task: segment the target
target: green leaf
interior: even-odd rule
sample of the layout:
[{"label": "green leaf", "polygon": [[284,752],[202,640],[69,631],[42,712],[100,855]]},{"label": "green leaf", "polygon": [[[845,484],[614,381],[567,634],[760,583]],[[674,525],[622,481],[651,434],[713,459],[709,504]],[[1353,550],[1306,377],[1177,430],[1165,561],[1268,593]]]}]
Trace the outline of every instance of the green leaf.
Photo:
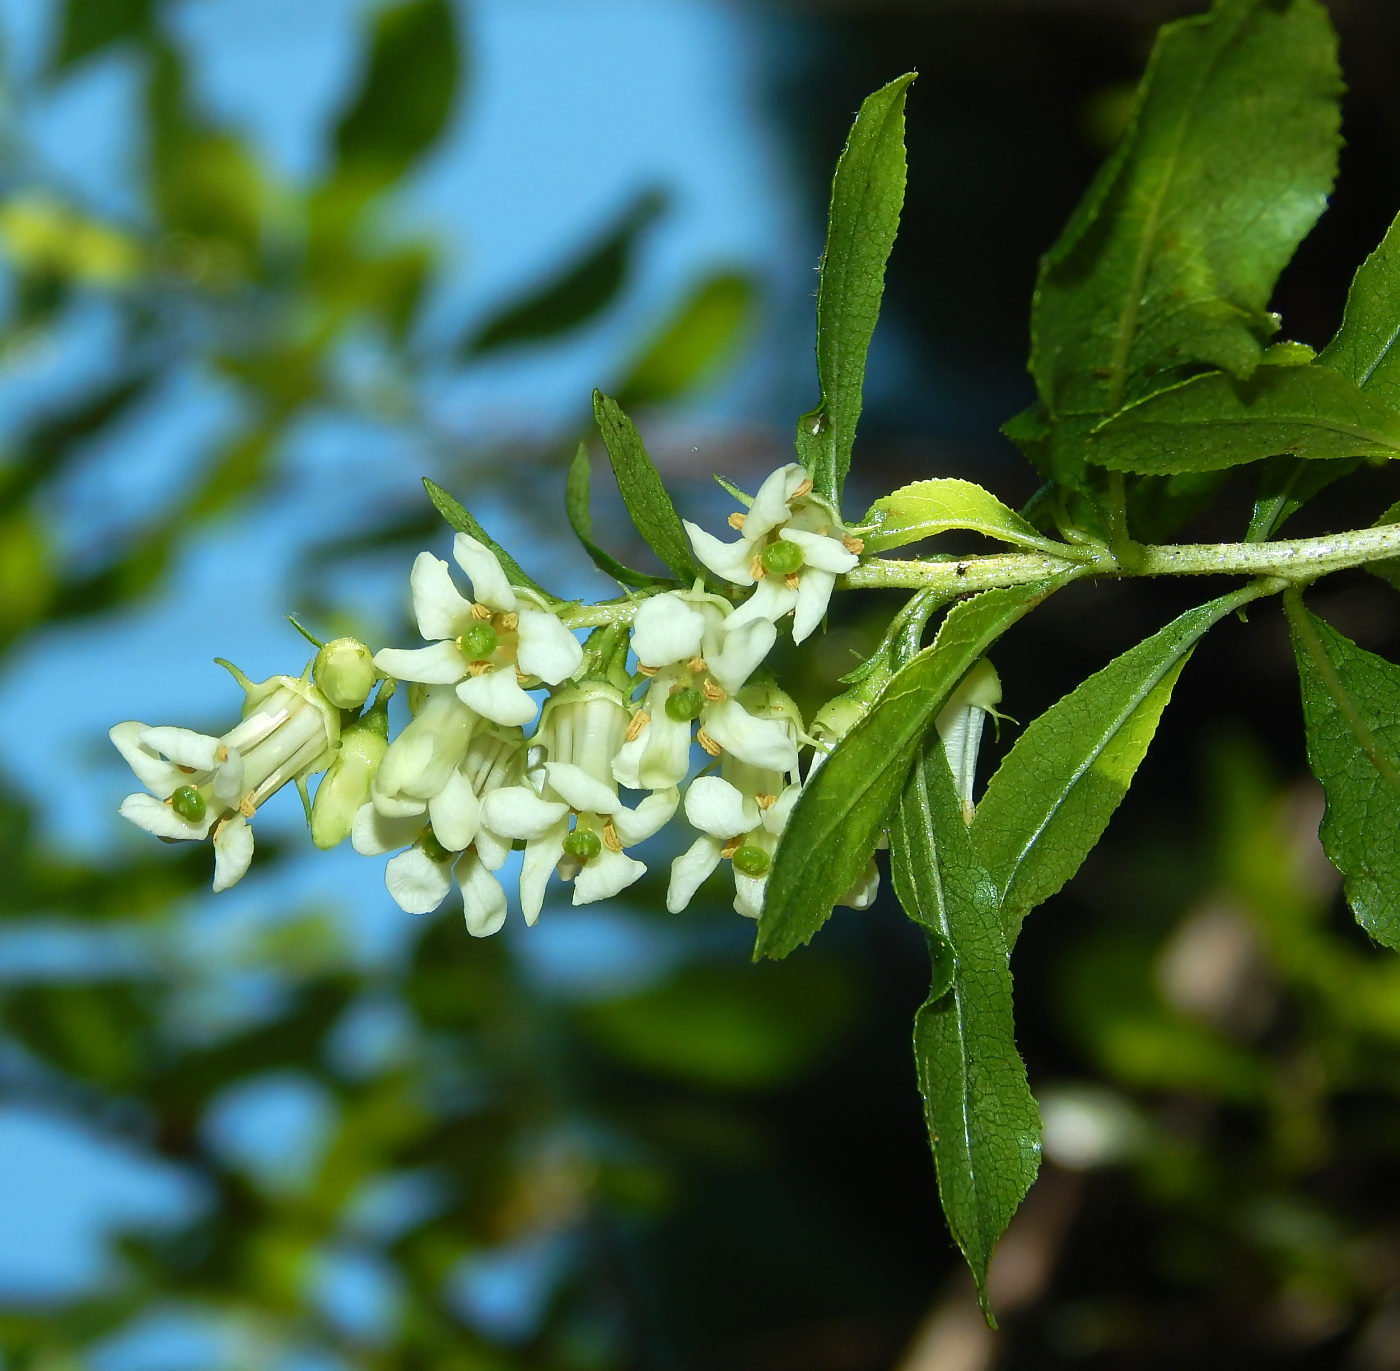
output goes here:
[{"label": "green leaf", "polygon": [[395,180],[438,139],[450,114],[460,72],[459,43],[450,0],[400,0],[381,10],[375,18],[367,60],[358,89],[341,118],[334,136],[338,173],[375,181]]},{"label": "green leaf", "polygon": [[1068,882],[1099,839],[1132,780],[1152,738],[1175,681],[1196,641],[1218,620],[1260,594],[1252,585],[1186,613],[1094,674],[1033,721],[1001,763],[977,808],[970,832],[974,848],[994,880],[1000,898],[1008,943],[1013,945],[1025,915]]},{"label": "green leaf", "polygon": [[1346,897],[1359,923],[1380,943],[1400,948],[1400,667],[1360,648],[1305,609],[1293,594],[1285,599],[1299,674],[1309,765],[1325,790],[1326,806],[1319,834],[1326,855],[1343,876]]},{"label": "green leaf", "polygon": [[589,322],[614,301],[626,283],[638,243],[666,206],[664,196],[650,191],[639,198],[600,240],[524,297],[508,305],[459,346],[459,356],[470,357],[515,344],[558,337]]},{"label": "green leaf", "polygon": [[558,597],[553,596],[525,573],[505,549],[493,540],[470,512],[434,482],[424,477],[423,483],[431,501],[452,529],[467,534],[489,548],[496,556],[508,581],[515,586],[531,590],[541,595],[548,601],[558,603]]},{"label": "green leaf", "polygon": [[566,512],[571,526],[580,543],[598,568],[624,586],[640,589],[668,583],[645,573],[632,570],[609,555],[592,541],[590,502],[590,464],[586,444],[581,442],[571,462],[567,477],[565,495]]},{"label": "green leaf", "polygon": [[1161,29],[1126,133],[1042,266],[1034,305],[1031,367],[1040,395],[1054,416],[1114,412],[1163,371],[1206,362],[1243,377],[1251,374],[1278,322],[1266,309],[1277,275],[1324,208],[1337,163],[1340,80],[1335,58],[1335,37],[1325,11],[1316,0],[1220,0],[1208,15],[1185,18]]},{"label": "green leaf", "polygon": [[657,404],[676,398],[707,381],[736,352],[752,319],[756,287],[748,277],[724,271],[705,280],[688,297],[672,319],[632,363],[618,389],[617,400],[625,408]]},{"label": "green leaf", "polygon": [[1045,550],[1063,551],[1063,545],[1044,538],[1036,529],[979,485],[961,479],[939,478],[909,484],[876,501],[861,522],[874,530],[864,536],[865,552],[872,553],[899,547],[951,529],[968,529],[1003,542]]},{"label": "green leaf", "polygon": [[662,562],[681,580],[688,583],[698,575],[682,524],[634,425],[615,401],[595,390],[593,394],[594,415],[602,435],[624,503],[637,529]]},{"label": "green leaf", "polygon": [[1400,335],[1400,216],[1396,217],[1377,249],[1360,265],[1350,286],[1341,329],[1319,356],[1319,363],[1341,372],[1388,405],[1400,410],[1400,348],[1395,347]]},{"label": "green leaf", "polygon": [[61,70],[114,43],[129,38],[145,38],[151,31],[152,0],[65,0],[60,33],[53,63],[55,69]]},{"label": "green leaf", "polygon": [[1391,457],[1400,454],[1400,415],[1364,392],[1353,381],[1328,367],[1312,366],[1260,366],[1251,378],[1239,381],[1219,371],[1201,375],[1131,406],[1096,428],[1089,441],[1090,459],[1110,468],[1151,474],[1222,469],[1285,453],[1312,461],[1373,455]]},{"label": "green leaf", "polygon": [[1211,507],[1229,475],[1227,471],[1142,477],[1131,484],[1127,493],[1128,525],[1134,538],[1147,543],[1162,542],[1188,522]]},{"label": "green leaf", "polygon": [[886,265],[896,233],[905,191],[904,104],[915,73],[907,73],[865,99],[853,125],[833,178],[826,243],[821,263],[817,300],[816,355],[821,398],[817,407],[797,422],[797,449],[817,492],[837,505],[849,466],[862,400],[866,356],[880,308]]},{"label": "green leaf", "polygon": [[990,1319],[985,1280],[992,1249],[1036,1176],[1040,1159],[1040,1119],[1015,1042],[1011,976],[996,890],[977,858],[962,818],[943,748],[934,740],[910,775],[891,824],[891,870],[896,893],[907,914],[953,951],[954,973],[950,988],[940,987],[935,943],[935,978],[929,998],[915,1017],[914,1049],[942,1205],[951,1231],[974,1276],[981,1305]]},{"label": "green leaf", "polygon": [[781,958],[811,939],[829,916],[832,908],[862,873],[939,709],[959,680],[1003,632],[1059,586],[1056,580],[988,591],[953,606],[932,644],[897,670],[867,713],[854,725],[804,787],[776,853],[759,921],[755,955]]},{"label": "green leaf", "polygon": [[1248,542],[1265,541],[1274,536],[1288,518],[1323,489],[1356,469],[1360,460],[1356,458],[1310,461],[1291,456],[1269,458],[1261,469],[1252,514],[1245,538]]}]

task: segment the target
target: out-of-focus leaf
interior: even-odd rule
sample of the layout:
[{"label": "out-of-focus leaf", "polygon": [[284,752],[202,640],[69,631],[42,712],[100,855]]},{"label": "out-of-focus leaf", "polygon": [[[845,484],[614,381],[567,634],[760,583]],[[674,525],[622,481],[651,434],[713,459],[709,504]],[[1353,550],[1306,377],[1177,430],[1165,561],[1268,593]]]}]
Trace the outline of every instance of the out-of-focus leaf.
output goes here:
[{"label": "out-of-focus leaf", "polygon": [[434,482],[424,477],[423,483],[431,501],[452,529],[467,534],[489,548],[496,556],[508,581],[513,585],[532,590],[552,601],[558,600],[525,573],[505,549],[495,542],[469,511]]},{"label": "out-of-focus leaf", "polygon": [[1268,459],[1261,469],[1252,513],[1245,541],[1263,541],[1272,537],[1288,518],[1323,489],[1355,470],[1361,459],[1355,458],[1310,461],[1293,456],[1281,456]]},{"label": "out-of-focus leaf", "polygon": [[974,850],[993,878],[1001,901],[1008,944],[1014,944],[1025,914],[1063,887],[1098,841],[1145,755],[1176,679],[1196,641],[1219,619],[1257,596],[1258,592],[1250,586],[1186,613],[1087,679],[1029,725],[993,776],[977,808],[971,829]]},{"label": "out-of-focus leaf", "polygon": [[1357,270],[1350,288],[1341,329],[1318,357],[1318,363],[1339,371],[1389,406],[1400,409],[1400,348],[1395,347],[1400,334],[1400,217],[1396,217],[1382,241]]},{"label": "out-of-focus leaf", "polygon": [[1128,524],[1133,536],[1140,541],[1151,543],[1163,541],[1191,520],[1211,507],[1229,475],[1227,471],[1144,477],[1132,484],[1128,492]]},{"label": "out-of-focus leaf", "polygon": [[1219,470],[1283,453],[1315,461],[1372,455],[1390,457],[1400,454],[1400,414],[1361,390],[1354,381],[1327,367],[1313,366],[1260,366],[1248,380],[1237,380],[1220,371],[1199,376],[1124,409],[1096,429],[1089,439],[1089,458],[1112,469],[1148,473],[1166,473]]},{"label": "out-of-focus leaf", "polygon": [[[1335,59],[1335,38],[1324,8],[1314,0],[1220,0],[1208,15],[1180,19],[1160,32],[1128,129],[1043,264],[1035,298],[1031,368],[1041,397],[1054,417],[1114,412],[1162,373],[1205,362],[1242,377],[1251,374],[1278,322],[1266,309],[1276,277],[1323,209],[1335,173],[1341,85]],[[1075,482],[1079,455],[1063,447],[1057,476]]]},{"label": "out-of-focus leaf", "polygon": [[734,273],[720,273],[703,281],[685,301],[670,322],[644,348],[619,385],[617,401],[625,408],[657,404],[679,397],[709,378],[737,350],[753,314],[755,287],[750,278]]},{"label": "out-of-focus leaf", "polygon": [[334,137],[338,174],[378,181],[396,179],[432,145],[444,128],[453,104],[459,78],[459,41],[450,0],[396,0],[376,15],[364,71],[358,89],[339,121]]},{"label": "out-of-focus leaf", "polygon": [[690,583],[697,573],[683,526],[635,426],[615,401],[595,390],[593,397],[594,416],[602,435],[624,503],[638,531],[663,563],[682,581]]},{"label": "out-of-focus leaf", "polygon": [[1051,580],[1025,586],[987,591],[952,607],[933,643],[897,670],[867,713],[850,730],[807,783],[787,825],[768,878],[754,955],[780,958],[810,940],[863,871],[937,713],[956,683],[1003,633],[1058,586]]},{"label": "out-of-focus leaf", "polygon": [[152,0],[64,0],[59,38],[54,53],[53,66],[60,70],[122,39],[145,37],[151,30]]},{"label": "out-of-focus leaf", "polygon": [[866,553],[890,550],[951,529],[971,530],[997,540],[1040,550],[1063,550],[1063,546],[1043,537],[1038,531],[982,487],[972,482],[950,478],[939,478],[907,484],[875,502],[860,523],[874,528],[863,536]]},{"label": "out-of-focus leaf", "polygon": [[885,269],[897,229],[905,192],[904,105],[915,73],[907,73],[866,98],[854,122],[833,179],[826,243],[821,262],[817,302],[817,368],[821,396],[817,406],[797,422],[797,452],[819,493],[837,504],[849,466],[860,411],[867,354],[883,295]]},{"label": "out-of-focus leaf", "polygon": [[937,982],[915,1018],[914,1049],[942,1205],[951,1231],[972,1272],[982,1307],[990,1319],[985,1276],[994,1246],[1036,1176],[1040,1159],[1040,1120],[1015,1043],[1011,977],[997,894],[989,874],[978,862],[953,789],[951,773],[941,745],[935,739],[910,774],[891,823],[891,869],[896,892],[907,914],[953,950],[952,987],[942,991]]},{"label": "out-of-focus leaf", "polygon": [[1379,942],[1400,949],[1400,667],[1355,645],[1290,597],[1286,602],[1300,681],[1309,764],[1325,790],[1326,810],[1318,833],[1328,858],[1343,875],[1346,897],[1359,923]]},{"label": "out-of-focus leaf", "polygon": [[644,233],[665,209],[665,197],[650,191],[639,198],[598,242],[554,273],[522,299],[510,303],[460,344],[459,355],[466,358],[515,344],[557,337],[591,321],[616,299],[628,280],[635,252]]},{"label": "out-of-focus leaf", "polygon": [[637,588],[645,588],[666,583],[653,576],[632,570],[612,557],[592,541],[592,532],[590,507],[590,464],[586,444],[580,443],[568,471],[565,494],[566,513],[575,535],[597,567],[622,585]]}]

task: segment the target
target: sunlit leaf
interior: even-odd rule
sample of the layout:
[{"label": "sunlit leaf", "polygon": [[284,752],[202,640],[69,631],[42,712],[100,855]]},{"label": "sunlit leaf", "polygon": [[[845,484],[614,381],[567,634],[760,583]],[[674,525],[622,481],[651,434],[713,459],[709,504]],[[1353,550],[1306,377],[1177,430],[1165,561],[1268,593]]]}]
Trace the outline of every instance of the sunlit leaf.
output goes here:
[{"label": "sunlit leaf", "polygon": [[1349,290],[1341,329],[1318,357],[1319,364],[1334,368],[1391,407],[1400,408],[1400,349],[1396,345],[1400,335],[1400,217],[1396,217],[1380,244],[1358,268]]},{"label": "sunlit leaf", "polygon": [[874,502],[862,520],[862,526],[874,526],[872,531],[862,535],[867,554],[896,548],[951,529],[970,530],[1004,542],[1042,550],[1061,547],[1046,538],[984,488],[967,480],[940,478],[911,483]]},{"label": "sunlit leaf", "polygon": [[565,494],[566,513],[576,537],[599,569],[623,585],[635,588],[645,588],[665,583],[653,576],[632,570],[612,557],[592,541],[592,531],[590,505],[590,464],[586,444],[580,443],[568,471]]},{"label": "sunlit leaf", "polygon": [[508,552],[492,539],[469,511],[432,481],[425,478],[423,482],[430,499],[452,529],[467,534],[490,548],[501,565],[508,581],[513,585],[533,590],[551,600],[556,599],[522,570]]}]

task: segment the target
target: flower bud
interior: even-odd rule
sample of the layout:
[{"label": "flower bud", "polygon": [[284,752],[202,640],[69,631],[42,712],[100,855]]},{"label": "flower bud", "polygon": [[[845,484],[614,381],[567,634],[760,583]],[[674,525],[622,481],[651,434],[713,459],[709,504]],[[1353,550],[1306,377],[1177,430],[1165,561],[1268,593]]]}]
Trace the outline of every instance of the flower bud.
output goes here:
[{"label": "flower bud", "polygon": [[374,684],[377,674],[369,648],[354,638],[345,637],[334,640],[321,647],[314,660],[312,670],[313,681],[330,703],[339,709],[357,709],[362,706]]},{"label": "flower bud", "polygon": [[388,747],[387,709],[378,704],[341,733],[341,744],[335,759],[318,787],[312,807],[310,824],[313,843],[322,850],[334,847],[349,836],[356,812],[370,800],[371,784]]}]

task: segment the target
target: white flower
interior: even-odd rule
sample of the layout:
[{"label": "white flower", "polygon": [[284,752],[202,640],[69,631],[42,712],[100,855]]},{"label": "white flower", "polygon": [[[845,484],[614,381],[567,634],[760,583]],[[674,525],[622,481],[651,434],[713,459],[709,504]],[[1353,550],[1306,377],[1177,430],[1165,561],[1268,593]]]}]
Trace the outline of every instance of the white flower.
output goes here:
[{"label": "white flower", "polygon": [[387,702],[393,690],[392,682],[385,682],[374,706],[353,722],[343,728],[335,758],[318,786],[310,814],[310,826],[313,843],[322,850],[334,847],[349,836],[355,815],[369,800],[373,780],[386,753],[388,729]]},{"label": "white flower", "polygon": [[622,692],[604,682],[591,680],[556,693],[546,705],[537,736],[539,763],[531,768],[529,784],[497,789],[483,801],[483,814],[491,829],[526,843],[520,883],[521,908],[529,925],[538,919],[551,870],[574,882],[573,903],[578,905],[612,897],[635,882],[647,868],[623,850],[656,833],[673,815],[680,799],[674,786],[656,790],[631,809],[619,800],[612,766],[630,719]]},{"label": "white flower", "polygon": [[971,824],[975,811],[973,796],[977,759],[986,716],[1002,717],[995,708],[1002,696],[1000,680],[991,663],[984,657],[968,671],[951,694],[935,720],[935,726],[942,740],[965,822]]},{"label": "white flower", "polygon": [[452,581],[447,562],[426,551],[418,555],[409,580],[419,630],[433,645],[419,649],[385,649],[374,655],[374,666],[392,677],[420,683],[455,686],[460,701],[485,718],[505,726],[523,725],[534,718],[538,707],[521,685],[532,678],[554,686],[580,669],[583,650],[575,637],[532,591],[512,588],[491,550],[471,537],[458,532],[453,545],[453,557],[471,579],[475,603],[462,596]]},{"label": "white flower", "polygon": [[731,523],[742,532],[739,541],[726,544],[687,520],[685,525],[697,558],[713,572],[738,585],[757,585],[753,595],[736,611],[730,622],[731,631],[754,619],[775,622],[788,612],[794,612],[793,637],[799,643],[809,636],[825,614],[836,577],[856,567],[863,544],[847,534],[829,503],[814,495],[805,469],[795,462],[778,469],[764,481],[747,513],[731,515]]},{"label": "white flower", "polygon": [[477,712],[462,703],[450,685],[428,687],[412,719],[391,743],[375,775],[370,794],[375,808],[386,818],[405,818],[424,815],[457,769],[482,721]]},{"label": "white flower", "polygon": [[127,795],[118,812],[156,837],[180,840],[200,840],[212,834],[215,851],[214,891],[222,891],[239,882],[251,863],[254,841],[248,821],[267,798],[288,781],[299,781],[332,763],[339,736],[339,714],[308,681],[279,675],[256,685],[230,666],[245,693],[243,720],[219,738],[172,726],[149,727],[135,720],[114,725],[108,736],[150,792]]}]

